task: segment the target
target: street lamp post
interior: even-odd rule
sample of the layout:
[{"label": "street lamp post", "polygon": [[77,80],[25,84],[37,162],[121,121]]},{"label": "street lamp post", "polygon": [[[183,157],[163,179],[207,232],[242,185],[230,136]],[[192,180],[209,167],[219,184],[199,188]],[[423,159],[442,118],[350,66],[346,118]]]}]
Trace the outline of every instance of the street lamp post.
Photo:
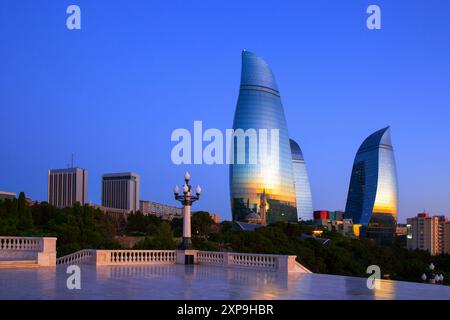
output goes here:
[{"label": "street lamp post", "polygon": [[432,284],[436,283],[436,276],[434,272],[435,267],[433,263],[430,263],[429,268],[430,271],[429,276],[429,283],[433,283]]},{"label": "street lamp post", "polygon": [[181,202],[183,206],[183,236],[182,243],[179,249],[183,250],[187,250],[192,249],[191,234],[191,205],[200,198],[201,189],[198,185],[195,190],[195,195],[191,195],[191,186],[189,183],[190,179],[190,175],[187,171],[184,177],[185,179],[185,183],[182,190],[183,194],[181,196],[179,193],[179,189],[178,185],[175,186],[174,191],[174,196],[176,200]]}]

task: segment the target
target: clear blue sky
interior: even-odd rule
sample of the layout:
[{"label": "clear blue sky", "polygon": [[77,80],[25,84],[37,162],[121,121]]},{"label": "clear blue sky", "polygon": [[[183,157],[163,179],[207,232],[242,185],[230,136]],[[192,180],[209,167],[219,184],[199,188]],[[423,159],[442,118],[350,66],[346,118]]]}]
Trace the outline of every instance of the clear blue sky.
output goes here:
[{"label": "clear blue sky", "polygon": [[[344,209],[353,160],[358,147],[366,136],[387,125],[391,125],[398,170],[400,194],[400,221],[425,209],[433,213],[450,214],[450,2],[445,0],[341,1],[200,1],[0,0],[0,138],[0,190],[23,192],[35,200],[45,200],[47,196],[47,169],[67,167],[71,153],[75,153],[75,164],[89,170],[89,200],[100,203],[101,175],[108,172],[133,171],[141,174],[141,198],[172,204],[172,188],[175,183],[181,184],[184,170],[191,171],[193,183],[202,185],[205,197],[194,206],[230,218],[227,166],[174,166],[170,160],[171,132],[177,128],[193,128],[193,120],[203,120],[204,127],[224,129],[231,128],[240,80],[240,54],[242,49],[254,51],[266,59],[274,71],[281,93],[291,137],[298,141],[304,153],[310,175],[315,209]],[[82,13],[82,31],[66,30],[66,7],[71,4],[80,5]],[[382,30],[371,31],[366,28],[366,7],[377,3],[382,9]]]}]

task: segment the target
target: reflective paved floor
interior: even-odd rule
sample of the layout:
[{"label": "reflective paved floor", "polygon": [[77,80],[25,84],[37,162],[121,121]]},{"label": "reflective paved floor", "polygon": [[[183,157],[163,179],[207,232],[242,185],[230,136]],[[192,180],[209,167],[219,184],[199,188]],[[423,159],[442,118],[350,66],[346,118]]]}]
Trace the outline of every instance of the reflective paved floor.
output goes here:
[{"label": "reflective paved floor", "polygon": [[65,267],[42,269],[0,269],[0,299],[224,299],[390,299],[450,299],[450,287],[406,282],[382,281],[380,290],[367,290],[365,278],[358,278],[316,274],[299,274],[284,276],[269,272],[258,272],[239,269],[224,269],[220,267],[171,265],[141,266],[99,267],[84,265],[81,269],[81,290],[68,290],[66,284],[67,276]]}]

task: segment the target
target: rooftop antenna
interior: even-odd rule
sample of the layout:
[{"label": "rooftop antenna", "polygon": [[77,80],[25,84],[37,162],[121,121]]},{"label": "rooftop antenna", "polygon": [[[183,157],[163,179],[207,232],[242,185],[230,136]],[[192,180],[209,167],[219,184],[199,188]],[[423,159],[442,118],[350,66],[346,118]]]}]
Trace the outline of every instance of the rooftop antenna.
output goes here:
[{"label": "rooftop antenna", "polygon": [[71,156],[71,168],[74,168],[74,153],[72,153]]}]

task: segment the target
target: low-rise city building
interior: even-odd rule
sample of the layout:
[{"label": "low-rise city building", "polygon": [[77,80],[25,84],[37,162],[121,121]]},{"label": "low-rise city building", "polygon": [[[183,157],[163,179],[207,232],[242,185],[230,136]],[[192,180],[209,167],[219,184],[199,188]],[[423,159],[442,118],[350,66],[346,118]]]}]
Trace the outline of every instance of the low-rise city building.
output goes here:
[{"label": "low-rise city building", "polygon": [[210,213],[210,216],[215,223],[220,223],[220,216],[221,215],[217,214]]},{"label": "low-rise city building", "polygon": [[354,224],[352,219],[346,219],[344,216],[344,212],[340,211],[333,211],[319,210],[314,212],[314,226],[321,227],[329,231],[335,231],[349,237],[359,237],[359,233],[360,225]]},{"label": "low-rise city building", "polygon": [[407,224],[397,224],[396,231],[396,236],[406,236],[407,234]]},{"label": "low-rise city building", "polygon": [[342,211],[329,211],[329,219],[331,220],[335,220],[340,221],[344,220],[344,212]]},{"label": "low-rise city building", "polygon": [[128,215],[130,212],[129,210],[123,209],[111,208],[98,205],[93,205],[94,208],[99,210],[115,219],[116,220],[122,220],[122,219],[126,220]]},{"label": "low-rise city building", "polygon": [[330,219],[329,211],[323,210],[316,210],[318,211],[314,211],[314,220],[326,220]]}]

